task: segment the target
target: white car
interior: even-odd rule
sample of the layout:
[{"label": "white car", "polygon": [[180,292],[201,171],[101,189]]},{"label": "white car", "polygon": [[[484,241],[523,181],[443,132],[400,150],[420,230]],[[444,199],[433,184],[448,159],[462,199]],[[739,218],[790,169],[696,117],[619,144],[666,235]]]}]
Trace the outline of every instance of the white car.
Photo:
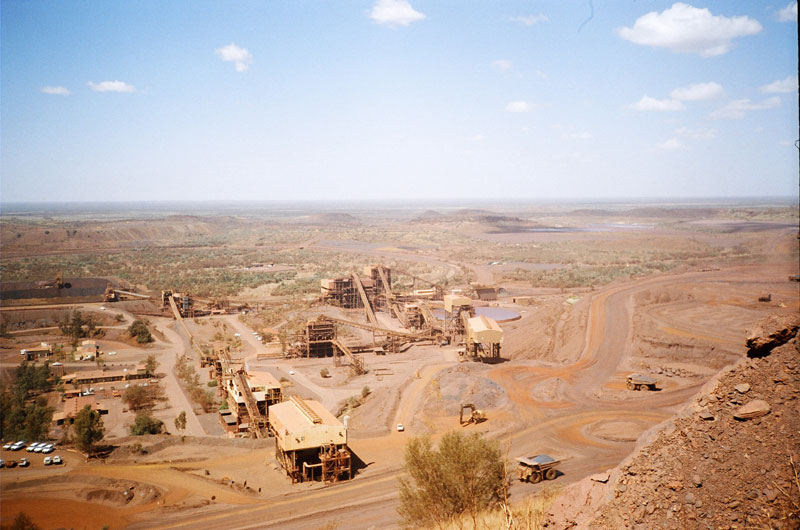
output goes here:
[{"label": "white car", "polygon": [[290,370],[289,373],[289,375],[294,375],[295,373],[295,371],[294,370]]},{"label": "white car", "polygon": [[10,450],[10,449],[13,444],[13,442],[8,442],[2,446],[3,450]]},{"label": "white car", "polygon": [[42,452],[46,446],[46,444],[44,443],[39,443],[39,444],[34,450],[35,453],[42,453]]},{"label": "white car", "polygon": [[52,465],[52,458],[48,456],[44,458],[43,463],[46,466]]},{"label": "white car", "polygon": [[104,310],[106,309],[105,306],[101,306],[100,309],[100,310]]},{"label": "white car", "polygon": [[55,448],[54,445],[55,444],[48,444],[47,443],[41,452],[45,454],[48,454],[53,452]]},{"label": "white car", "polygon": [[112,351],[107,354],[108,356],[112,356],[117,355],[117,352],[116,351]]},{"label": "white car", "polygon": [[37,443],[31,443],[26,449],[27,452],[34,452],[36,449],[41,444]]},{"label": "white car", "polygon": [[242,335],[239,333],[234,333],[234,337],[239,337]]},{"label": "white car", "polygon": [[397,430],[398,432],[402,432],[404,431],[404,427],[403,424],[397,424]]},{"label": "white car", "polygon": [[52,458],[52,463],[56,465],[59,465],[63,463],[63,462],[62,458],[58,455],[57,455],[53,457]]}]

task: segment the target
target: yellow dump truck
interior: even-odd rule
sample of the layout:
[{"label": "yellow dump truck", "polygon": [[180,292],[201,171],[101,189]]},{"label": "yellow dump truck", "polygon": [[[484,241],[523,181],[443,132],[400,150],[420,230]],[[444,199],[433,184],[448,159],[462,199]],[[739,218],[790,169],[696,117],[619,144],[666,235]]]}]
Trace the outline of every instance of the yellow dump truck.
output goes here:
[{"label": "yellow dump truck", "polygon": [[519,480],[523,482],[536,483],[541,482],[542,479],[549,480],[555,479],[557,475],[556,467],[560,464],[560,461],[553,458],[548,455],[543,454],[528,458],[522,457],[518,457],[518,472]]}]

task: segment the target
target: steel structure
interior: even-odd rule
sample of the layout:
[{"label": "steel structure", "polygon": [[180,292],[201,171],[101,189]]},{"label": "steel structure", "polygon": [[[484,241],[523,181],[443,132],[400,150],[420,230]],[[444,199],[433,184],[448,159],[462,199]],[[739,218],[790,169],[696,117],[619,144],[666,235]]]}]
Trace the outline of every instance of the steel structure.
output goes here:
[{"label": "steel structure", "polygon": [[293,396],[290,400],[271,407],[270,413],[273,417],[270,425],[275,437],[275,453],[277,459],[293,482],[299,482],[318,479],[328,483],[335,482],[344,477],[351,478],[351,454],[347,446],[347,428],[318,402]]}]

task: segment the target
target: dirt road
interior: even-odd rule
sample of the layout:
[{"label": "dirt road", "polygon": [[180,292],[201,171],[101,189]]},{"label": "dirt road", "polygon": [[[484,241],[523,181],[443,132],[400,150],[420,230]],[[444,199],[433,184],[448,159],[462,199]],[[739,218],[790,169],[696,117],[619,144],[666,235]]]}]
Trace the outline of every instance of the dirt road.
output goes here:
[{"label": "dirt road", "polygon": [[175,330],[175,324],[160,325],[159,329],[163,330],[165,336],[171,347],[157,356],[157,360],[160,364],[159,371],[166,374],[163,380],[166,394],[170,400],[170,408],[159,412],[159,416],[163,416],[162,420],[169,426],[172,418],[177,417],[182,411],[186,411],[186,428],[182,433],[193,436],[203,436],[207,434],[194,412],[193,405],[179,384],[175,370],[177,359],[187,351],[187,346],[184,340]]},{"label": "dirt road", "polygon": [[[746,269],[661,276],[643,281],[627,283],[599,291],[593,295],[585,344],[576,361],[562,366],[531,362],[503,364],[490,371],[490,377],[503,386],[514,406],[511,420],[517,427],[501,438],[511,444],[511,455],[550,452],[564,458],[562,483],[575,481],[589,474],[612,467],[629,453],[637,436],[646,429],[666,419],[697,390],[701,382],[659,392],[636,395],[634,399],[620,400],[618,395],[603,394],[603,388],[617,377],[621,366],[631,354],[633,298],[645,289],[663,289],[676,284],[703,283],[732,274],[747,274]],[[392,526],[396,523],[396,480],[400,472],[398,454],[402,449],[403,433],[392,432],[389,436],[353,442],[353,448],[378,467],[365,469],[356,480],[315,491],[264,500],[253,506],[214,508],[214,514],[176,514],[163,522],[162,528],[188,528],[201,523],[221,527],[252,528],[267,526],[299,528],[339,518],[347,527]],[[419,378],[405,386],[395,418],[396,423],[411,424],[430,380],[449,363],[424,367]],[[555,379],[562,381],[555,398],[542,401],[533,397],[536,386]],[[521,496],[537,490],[542,486],[516,483],[511,495]],[[501,411],[480,428],[489,431],[503,419]]]}]

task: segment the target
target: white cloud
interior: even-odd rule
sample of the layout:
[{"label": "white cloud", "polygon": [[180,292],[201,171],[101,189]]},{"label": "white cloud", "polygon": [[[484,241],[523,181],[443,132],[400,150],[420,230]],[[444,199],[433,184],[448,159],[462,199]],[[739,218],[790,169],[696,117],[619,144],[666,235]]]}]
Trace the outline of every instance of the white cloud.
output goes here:
[{"label": "white cloud", "polygon": [[536,24],[540,22],[546,22],[550,19],[545,15],[540,13],[531,15],[519,16],[510,17],[510,20],[524,25],[531,26]]},{"label": "white cloud", "polygon": [[732,39],[743,36],[754,35],[762,31],[763,27],[757,20],[744,16],[725,17],[719,15],[715,16],[706,8],[701,9],[679,2],[660,13],[653,11],[639,17],[631,28],[625,27],[618,29],[619,36],[636,44],[657,47],[665,47],[676,53],[695,53],[705,57],[717,56],[727,53],[733,46]]},{"label": "white cloud", "polygon": [[247,70],[252,62],[253,56],[246,48],[239,47],[235,43],[231,43],[215,50],[215,54],[221,58],[221,60],[228,62],[234,62],[236,72],[243,72]]},{"label": "white cloud", "polygon": [[790,76],[782,80],[777,80],[767,85],[760,87],[760,91],[764,93],[768,93],[772,94],[777,93],[796,93],[798,89],[798,76]]},{"label": "white cloud", "polygon": [[52,95],[70,95],[71,91],[65,87],[61,86],[45,86],[40,89],[41,93]]},{"label": "white cloud", "polygon": [[497,60],[492,63],[492,65],[502,71],[506,71],[512,68],[513,67],[513,63],[511,61],[502,59],[501,60]]},{"label": "white cloud", "polygon": [[407,0],[377,0],[374,5],[369,15],[371,19],[377,23],[393,26],[398,25],[406,26],[412,23],[426,18],[424,14],[414,9]]},{"label": "white cloud", "polygon": [[472,137],[473,142],[474,141],[477,142],[481,142],[484,140],[484,136],[481,134],[477,134]]},{"label": "white cloud", "polygon": [[573,140],[587,140],[592,138],[592,134],[585,132],[579,132],[577,133],[562,133],[561,136],[562,139]]},{"label": "white cloud", "polygon": [[717,83],[713,82],[707,82],[705,83],[694,84],[687,87],[680,87],[673,90],[670,94],[673,99],[687,101],[696,101],[714,99],[723,94],[723,87]]},{"label": "white cloud", "polygon": [[712,128],[708,129],[689,129],[685,127],[682,127],[675,130],[676,134],[687,138],[694,139],[699,139],[708,140],[716,138],[717,134],[717,130]]},{"label": "white cloud", "polygon": [[794,0],[792,0],[787,6],[778,11],[778,20],[784,22],[796,22],[798,18],[798,13],[797,2]]},{"label": "white cloud", "polygon": [[90,81],[86,84],[94,91],[101,92],[110,92],[131,93],[136,91],[134,86],[121,81],[116,80],[114,81],[105,81],[97,83]]},{"label": "white cloud", "polygon": [[677,111],[684,110],[685,107],[681,101],[673,99],[663,99],[661,100],[644,95],[639,101],[631,105],[630,108],[640,111]]},{"label": "white cloud", "polygon": [[529,103],[525,101],[510,101],[504,109],[509,112],[520,113],[529,112],[533,110],[533,106]]},{"label": "white cloud", "polygon": [[661,142],[657,143],[656,146],[658,149],[670,151],[671,150],[677,150],[683,148],[683,146],[677,138],[671,138]]},{"label": "white cloud", "polygon": [[771,109],[779,106],[781,102],[780,97],[774,96],[758,102],[754,102],[749,99],[742,99],[731,101],[724,107],[715,111],[711,115],[712,118],[721,119],[719,118],[738,119],[744,117],[745,113],[749,111]]}]

